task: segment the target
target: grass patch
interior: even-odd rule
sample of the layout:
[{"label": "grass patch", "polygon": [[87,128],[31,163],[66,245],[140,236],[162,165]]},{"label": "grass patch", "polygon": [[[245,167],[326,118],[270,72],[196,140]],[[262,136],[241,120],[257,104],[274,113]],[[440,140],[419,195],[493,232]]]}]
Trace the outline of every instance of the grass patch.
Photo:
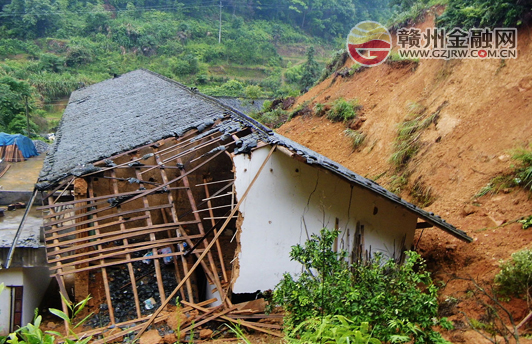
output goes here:
[{"label": "grass patch", "polygon": [[354,151],[355,150],[360,147],[363,143],[366,137],[366,134],[362,132],[355,130],[349,129],[344,130],[344,135],[352,141],[352,146]]},{"label": "grass patch", "polygon": [[322,103],[316,103],[314,107],[314,113],[319,117],[321,117],[325,115],[326,111],[326,105]]},{"label": "grass patch", "polygon": [[328,119],[334,122],[339,122],[341,121],[346,122],[352,120],[357,117],[357,111],[361,109],[361,105],[359,103],[357,99],[349,101],[342,98],[338,98],[340,99],[336,99],[332,105],[331,109],[327,114]]},{"label": "grass patch", "polygon": [[495,194],[505,189],[516,187],[521,187],[530,192],[532,192],[532,144],[527,148],[518,148],[513,151],[511,157],[517,164],[512,166],[512,170],[508,173],[503,175],[499,175],[491,179],[489,183],[480,189],[478,193],[474,195],[474,198],[478,198],[488,194]]},{"label": "grass patch", "polygon": [[418,179],[415,183],[410,193],[416,205],[422,208],[429,206],[433,203],[436,199],[432,191],[432,187],[425,185],[425,183]]},{"label": "grass patch", "polygon": [[437,116],[437,112],[428,116],[411,113],[405,119],[399,126],[397,132],[397,137],[394,142],[394,152],[390,160],[398,168],[404,168],[412,158],[416,155],[419,150],[420,146],[419,140],[422,133],[430,124],[434,122]]}]

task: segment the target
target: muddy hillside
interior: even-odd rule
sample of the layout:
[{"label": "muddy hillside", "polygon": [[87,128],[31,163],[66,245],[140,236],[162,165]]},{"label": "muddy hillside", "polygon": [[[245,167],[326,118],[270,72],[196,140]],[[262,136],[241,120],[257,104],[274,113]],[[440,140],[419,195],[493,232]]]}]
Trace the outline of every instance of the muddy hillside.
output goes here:
[{"label": "muddy hillside", "polygon": [[[438,214],[474,238],[471,244],[464,243],[436,229],[417,230],[416,249],[423,254],[436,280],[442,281],[441,301],[453,299],[452,308],[446,311],[452,320],[463,321],[462,311],[479,317],[482,311],[468,296],[469,283],[454,277],[472,277],[482,283],[491,283],[498,272],[501,260],[507,260],[513,252],[529,247],[532,236],[532,230],[524,230],[517,220],[532,214],[532,202],[530,195],[521,188],[502,188],[498,192],[486,186],[497,176],[508,174],[516,163],[511,157],[513,150],[532,144],[532,126],[531,115],[532,83],[531,35],[528,29],[518,31],[518,58],[509,60],[429,60],[388,62],[376,67],[345,73],[355,64],[349,58],[341,69],[300,97],[293,106],[307,105],[310,109],[329,108],[337,99],[356,100],[360,107],[357,118],[350,123],[332,122],[325,116],[316,116],[316,111],[295,117],[278,129],[279,133],[324,155],[400,194],[404,198]],[[392,159],[397,150],[398,130],[404,127],[404,123],[413,119],[425,120],[426,125],[415,131],[415,149],[410,160],[400,166]],[[528,314],[526,303],[514,300],[508,306],[518,321]],[[349,128],[365,135],[363,143],[356,148],[344,131]],[[465,334],[455,331],[449,334],[453,342],[472,341],[476,334]],[[427,14],[423,23],[415,25],[422,29],[434,26],[433,15]]]}]

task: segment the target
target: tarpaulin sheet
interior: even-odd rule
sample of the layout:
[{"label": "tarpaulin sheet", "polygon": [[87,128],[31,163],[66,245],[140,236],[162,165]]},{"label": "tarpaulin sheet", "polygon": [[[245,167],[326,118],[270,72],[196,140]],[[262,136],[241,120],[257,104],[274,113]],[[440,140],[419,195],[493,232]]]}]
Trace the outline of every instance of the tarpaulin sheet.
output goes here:
[{"label": "tarpaulin sheet", "polygon": [[38,154],[34,144],[33,144],[32,140],[25,136],[20,134],[14,134],[0,133],[0,146],[7,146],[11,145],[16,144],[18,148],[22,153],[23,157],[27,159],[33,156],[37,156]]}]

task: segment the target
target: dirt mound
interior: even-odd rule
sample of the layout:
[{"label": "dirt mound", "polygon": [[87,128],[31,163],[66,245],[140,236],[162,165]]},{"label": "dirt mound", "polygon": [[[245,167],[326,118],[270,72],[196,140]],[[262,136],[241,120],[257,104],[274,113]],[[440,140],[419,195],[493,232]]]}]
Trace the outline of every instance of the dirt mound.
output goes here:
[{"label": "dirt mound", "polygon": [[[418,152],[409,164],[410,175],[408,186],[401,196],[412,201],[410,191],[415,181],[429,188],[434,201],[427,209],[438,214],[473,237],[474,243],[465,244],[437,229],[428,229],[417,234],[418,249],[427,259],[437,279],[449,281],[440,294],[464,300],[467,282],[451,279],[451,275],[470,276],[488,283],[499,270],[499,261],[508,259],[513,252],[528,246],[532,238],[532,231],[524,231],[515,220],[532,213],[532,203],[528,193],[513,188],[492,196],[474,197],[493,177],[510,170],[512,163],[509,152],[513,149],[532,143],[532,122],[530,118],[532,94],[532,61],[529,57],[532,52],[531,33],[525,29],[518,33],[518,58],[511,60],[422,60],[418,63],[400,64],[383,64],[346,77],[333,75],[299,98],[294,107],[304,102],[327,104],[339,98],[357,99],[363,107],[359,114],[364,120],[358,129],[366,135],[363,145],[355,150],[344,132],[346,125],[342,123],[332,123],[324,117],[310,116],[296,117],[281,127],[278,132],[340,163],[363,176],[374,179],[387,188],[398,174],[390,161],[399,125],[413,108],[422,108],[426,114],[437,114],[433,122],[422,133]],[[425,28],[433,25],[433,19],[429,18],[418,27]],[[514,314],[518,320],[525,316],[522,311],[515,310]],[[353,63],[350,59],[345,66],[351,67]],[[468,307],[464,301],[458,307]]]}]

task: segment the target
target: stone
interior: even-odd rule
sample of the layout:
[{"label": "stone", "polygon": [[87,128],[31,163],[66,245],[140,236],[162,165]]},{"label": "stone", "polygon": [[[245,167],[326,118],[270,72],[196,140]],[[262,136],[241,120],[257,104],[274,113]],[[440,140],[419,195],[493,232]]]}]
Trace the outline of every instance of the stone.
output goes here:
[{"label": "stone", "polygon": [[139,344],[151,344],[162,343],[163,341],[157,330],[151,330],[146,332],[140,337]]},{"label": "stone", "polygon": [[50,321],[46,323],[46,328],[52,330],[56,328],[57,328],[58,325],[55,323]]},{"label": "stone", "polygon": [[202,329],[199,334],[201,340],[202,339],[206,339],[211,337],[213,333],[213,331],[209,329]]},{"label": "stone", "polygon": [[462,212],[463,217],[468,216],[476,212],[477,211],[476,207],[473,206],[469,204],[467,204],[463,207]]}]

